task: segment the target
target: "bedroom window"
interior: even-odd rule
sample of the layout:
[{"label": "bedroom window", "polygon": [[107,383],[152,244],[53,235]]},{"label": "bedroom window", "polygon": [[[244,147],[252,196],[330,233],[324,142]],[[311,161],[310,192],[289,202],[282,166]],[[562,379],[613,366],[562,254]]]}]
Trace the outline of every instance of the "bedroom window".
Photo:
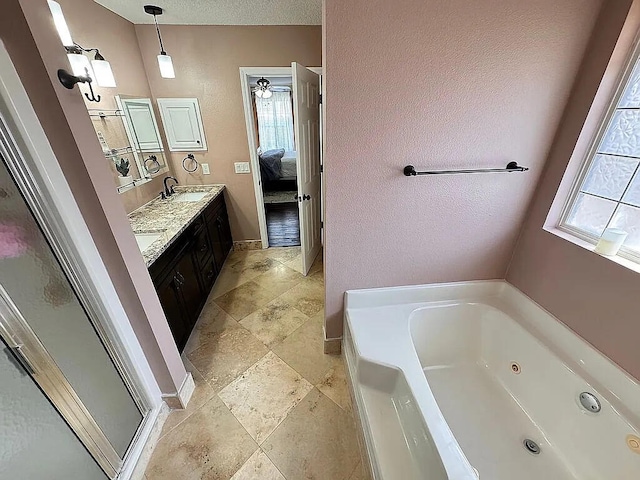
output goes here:
[{"label": "bedroom window", "polygon": [[611,105],[593,142],[580,175],[565,208],[560,224],[560,228],[595,244],[606,228],[617,228],[629,233],[619,254],[640,263],[640,65],[637,48],[618,88]]},{"label": "bedroom window", "polygon": [[286,151],[295,151],[294,144],[293,115],[291,96],[289,88],[285,91],[274,91],[272,96],[268,99],[255,97],[258,126],[258,132],[260,147],[263,151],[274,149],[283,149]]}]

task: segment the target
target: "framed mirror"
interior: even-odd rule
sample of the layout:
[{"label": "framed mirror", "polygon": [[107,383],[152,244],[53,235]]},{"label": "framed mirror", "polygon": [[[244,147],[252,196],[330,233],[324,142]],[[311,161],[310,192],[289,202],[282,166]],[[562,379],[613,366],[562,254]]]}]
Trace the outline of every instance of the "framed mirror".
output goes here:
[{"label": "framed mirror", "polygon": [[169,170],[165,155],[165,151],[160,135],[152,104],[149,98],[130,97],[123,95],[115,96],[116,109],[112,110],[94,109],[89,111],[95,129],[105,157],[110,166],[118,191],[122,193],[149,181],[154,177],[165,173]]}]

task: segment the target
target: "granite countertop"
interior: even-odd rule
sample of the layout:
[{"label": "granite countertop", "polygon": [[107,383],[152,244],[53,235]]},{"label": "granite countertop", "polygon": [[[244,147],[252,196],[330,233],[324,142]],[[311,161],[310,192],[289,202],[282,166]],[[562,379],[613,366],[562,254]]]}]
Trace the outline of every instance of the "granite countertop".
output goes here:
[{"label": "granite countertop", "polygon": [[[134,234],[157,234],[161,235],[142,251],[142,255],[148,268],[158,258],[205,208],[224,191],[226,185],[217,184],[213,185],[185,186],[175,186],[175,195],[163,200],[157,198],[130,213],[129,220]],[[179,193],[208,192],[200,201],[181,201],[176,198]]]}]

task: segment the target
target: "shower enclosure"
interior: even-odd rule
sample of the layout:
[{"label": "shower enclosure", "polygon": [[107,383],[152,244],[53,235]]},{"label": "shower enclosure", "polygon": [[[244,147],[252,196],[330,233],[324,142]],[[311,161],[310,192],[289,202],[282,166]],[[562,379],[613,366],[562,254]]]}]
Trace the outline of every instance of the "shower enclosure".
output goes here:
[{"label": "shower enclosure", "polygon": [[34,173],[32,150],[25,141],[33,132],[22,135],[4,92],[0,90],[0,479],[112,479],[117,477],[137,440],[150,421],[151,403],[148,387],[144,387],[123,346],[118,343],[108,312],[87,275],[60,218],[67,213],[55,210],[43,184],[42,175]]}]

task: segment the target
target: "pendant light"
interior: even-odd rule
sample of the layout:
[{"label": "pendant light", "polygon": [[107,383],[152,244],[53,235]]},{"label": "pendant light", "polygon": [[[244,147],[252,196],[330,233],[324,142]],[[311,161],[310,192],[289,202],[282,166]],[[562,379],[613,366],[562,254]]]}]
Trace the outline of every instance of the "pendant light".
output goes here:
[{"label": "pendant light", "polygon": [[171,58],[164,50],[161,36],[157,19],[157,15],[162,15],[164,10],[160,7],[151,5],[147,5],[143,7],[147,14],[153,15],[160,46],[160,53],[157,57],[160,73],[163,78],[175,78],[175,73]]}]

